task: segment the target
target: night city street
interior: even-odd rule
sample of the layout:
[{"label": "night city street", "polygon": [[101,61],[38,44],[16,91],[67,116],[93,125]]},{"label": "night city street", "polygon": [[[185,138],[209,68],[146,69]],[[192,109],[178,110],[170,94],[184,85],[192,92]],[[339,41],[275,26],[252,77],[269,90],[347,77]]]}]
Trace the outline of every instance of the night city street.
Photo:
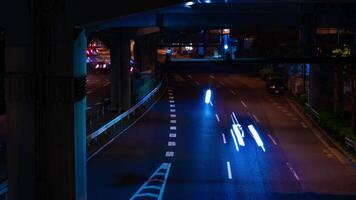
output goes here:
[{"label": "night city street", "polygon": [[356,200],[356,0],[351,0],[150,0],[104,1],[82,0],[4,0],[0,5],[0,200],[222,200]]}]

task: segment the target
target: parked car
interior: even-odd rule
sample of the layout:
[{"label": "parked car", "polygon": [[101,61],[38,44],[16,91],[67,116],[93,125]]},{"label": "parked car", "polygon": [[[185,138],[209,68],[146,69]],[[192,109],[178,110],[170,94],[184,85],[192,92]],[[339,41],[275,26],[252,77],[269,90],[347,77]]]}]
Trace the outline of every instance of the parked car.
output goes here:
[{"label": "parked car", "polygon": [[283,79],[279,78],[271,78],[266,80],[266,87],[267,91],[271,93],[277,94],[281,93],[280,94],[284,93],[285,89],[286,89]]}]

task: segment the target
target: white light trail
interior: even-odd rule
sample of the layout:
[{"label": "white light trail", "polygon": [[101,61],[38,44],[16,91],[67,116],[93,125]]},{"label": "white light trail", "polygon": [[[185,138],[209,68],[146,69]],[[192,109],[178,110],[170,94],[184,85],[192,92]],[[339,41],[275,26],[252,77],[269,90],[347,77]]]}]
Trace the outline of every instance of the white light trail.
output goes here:
[{"label": "white light trail", "polygon": [[248,125],[248,127],[253,137],[256,142],[257,145],[262,148],[262,149],[265,153],[265,151],[264,145],[258,133],[254,127],[253,125]]},{"label": "white light trail", "polygon": [[211,99],[211,97],[212,93],[210,89],[209,88],[206,92],[205,99],[205,103],[208,104],[210,103]]}]

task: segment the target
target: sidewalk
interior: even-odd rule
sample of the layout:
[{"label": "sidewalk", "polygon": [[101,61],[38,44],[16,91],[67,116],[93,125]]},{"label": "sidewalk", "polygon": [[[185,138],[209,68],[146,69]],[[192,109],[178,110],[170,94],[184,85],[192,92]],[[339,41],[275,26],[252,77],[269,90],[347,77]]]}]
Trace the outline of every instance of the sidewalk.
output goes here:
[{"label": "sidewalk", "polygon": [[298,103],[294,100],[290,98],[287,98],[289,103],[294,110],[306,121],[310,124],[308,124],[312,129],[313,133],[328,146],[330,147],[330,149],[334,154],[340,162],[345,163],[343,164],[348,163],[352,165],[352,166],[356,166],[356,161],[355,157],[348,152],[339,145],[319,124],[307,113],[303,111],[303,110]]}]

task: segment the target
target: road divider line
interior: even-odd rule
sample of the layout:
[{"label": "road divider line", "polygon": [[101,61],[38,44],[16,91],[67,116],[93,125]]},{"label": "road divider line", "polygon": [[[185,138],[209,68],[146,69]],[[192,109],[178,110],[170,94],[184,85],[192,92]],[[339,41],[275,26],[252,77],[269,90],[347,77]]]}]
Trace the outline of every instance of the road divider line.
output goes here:
[{"label": "road divider line", "polygon": [[286,163],[291,172],[292,173],[296,180],[300,181],[300,179],[298,175],[289,162]]},{"label": "road divider line", "polygon": [[174,97],[172,96],[170,96],[169,99],[174,99]]},{"label": "road divider line", "polygon": [[219,123],[220,121],[218,114],[215,114],[216,119]]},{"label": "road divider line", "polygon": [[225,135],[226,134],[222,133],[223,143],[226,144],[226,140]]},{"label": "road divider line", "polygon": [[172,141],[169,141],[168,144],[168,146],[176,146],[176,142]]},{"label": "road divider line", "polygon": [[269,133],[268,136],[270,138],[274,145],[277,145],[277,143],[274,139]]},{"label": "road divider line", "polygon": [[177,130],[177,127],[175,126],[170,126],[170,130]]},{"label": "road divider line", "polygon": [[170,114],[171,119],[172,118],[176,118],[176,114]]},{"label": "road divider line", "polygon": [[241,104],[246,108],[247,108],[247,106],[244,102],[244,101],[241,100]]},{"label": "road divider line", "polygon": [[231,179],[232,179],[232,175],[230,163],[229,161],[226,162],[227,166],[228,178]]},{"label": "road divider line", "polygon": [[170,120],[170,123],[174,124],[178,121],[175,120]]},{"label": "road divider line", "polygon": [[170,133],[169,136],[171,138],[176,138],[176,133]]},{"label": "road divider line", "polygon": [[175,107],[175,104],[170,104],[170,107],[173,108]]},{"label": "road divider line", "polygon": [[175,103],[175,101],[173,100],[168,101],[171,103]]},{"label": "road divider line", "polygon": [[253,119],[254,117],[255,121],[259,123],[261,121],[256,117],[257,116],[253,114]]},{"label": "road divider line", "polygon": [[170,109],[170,113],[171,112],[173,113],[177,111],[174,109]]}]

